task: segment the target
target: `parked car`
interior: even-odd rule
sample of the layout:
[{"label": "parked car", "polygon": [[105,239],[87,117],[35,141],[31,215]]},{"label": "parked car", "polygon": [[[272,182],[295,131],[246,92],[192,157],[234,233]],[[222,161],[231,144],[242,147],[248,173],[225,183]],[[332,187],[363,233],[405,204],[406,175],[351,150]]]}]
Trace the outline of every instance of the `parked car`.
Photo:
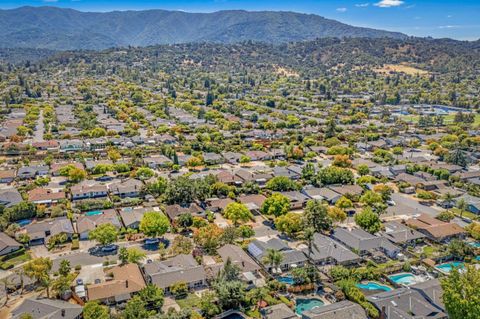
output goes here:
[{"label": "parked car", "polygon": [[145,240],[145,244],[148,245],[152,245],[157,244],[161,241],[160,240],[159,238],[146,238]]}]

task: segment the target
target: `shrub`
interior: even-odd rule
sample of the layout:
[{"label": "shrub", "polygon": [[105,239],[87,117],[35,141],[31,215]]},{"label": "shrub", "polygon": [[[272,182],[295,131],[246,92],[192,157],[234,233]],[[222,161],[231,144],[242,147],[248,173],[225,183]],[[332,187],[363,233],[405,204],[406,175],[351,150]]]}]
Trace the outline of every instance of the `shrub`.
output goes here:
[{"label": "shrub", "polygon": [[14,267],[14,264],[9,262],[4,262],[0,264],[0,269],[5,270],[6,270],[10,269]]},{"label": "shrub", "polygon": [[74,267],[75,271],[80,271],[82,267],[81,265],[77,265]]},{"label": "shrub", "polygon": [[78,239],[74,239],[73,241],[72,239],[71,250],[75,250],[79,249],[79,241]]}]

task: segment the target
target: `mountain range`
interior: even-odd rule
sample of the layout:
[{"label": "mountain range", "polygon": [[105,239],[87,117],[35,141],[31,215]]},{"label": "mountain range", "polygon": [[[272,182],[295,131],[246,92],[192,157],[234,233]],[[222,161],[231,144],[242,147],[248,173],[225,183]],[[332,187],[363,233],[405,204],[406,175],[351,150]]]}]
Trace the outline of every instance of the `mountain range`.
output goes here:
[{"label": "mountain range", "polygon": [[318,38],[336,37],[340,38],[349,37],[406,39],[407,35],[400,33],[353,26],[316,15],[291,12],[263,11],[252,12],[239,10],[204,13],[191,13],[180,11],[152,10],[138,11],[88,12],[52,7],[21,7],[16,9],[0,10],[0,48],[30,48],[60,50],[93,49],[103,49],[113,47],[140,46],[194,42],[233,43],[252,40],[256,42],[279,43],[310,40]]}]

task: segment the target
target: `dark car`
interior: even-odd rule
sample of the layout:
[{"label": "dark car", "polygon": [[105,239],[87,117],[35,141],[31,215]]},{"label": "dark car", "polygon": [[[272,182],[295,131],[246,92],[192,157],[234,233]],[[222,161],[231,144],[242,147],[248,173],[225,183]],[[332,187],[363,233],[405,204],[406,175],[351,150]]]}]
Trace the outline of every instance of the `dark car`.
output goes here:
[{"label": "dark car", "polygon": [[76,280],[76,284],[79,285],[83,285],[84,283],[83,284],[83,279],[80,278]]}]

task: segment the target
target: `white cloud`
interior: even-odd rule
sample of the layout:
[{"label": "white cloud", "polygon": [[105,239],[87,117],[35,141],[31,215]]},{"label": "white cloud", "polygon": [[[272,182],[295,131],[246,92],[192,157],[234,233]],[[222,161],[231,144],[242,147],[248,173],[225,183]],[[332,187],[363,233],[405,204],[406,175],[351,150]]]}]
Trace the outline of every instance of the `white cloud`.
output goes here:
[{"label": "white cloud", "polygon": [[396,7],[401,5],[405,2],[401,0],[381,0],[380,2],[374,4],[376,5],[374,6],[383,7],[381,8]]},{"label": "white cloud", "polygon": [[441,25],[443,26],[438,26],[439,29],[449,29],[460,28],[463,26],[457,25]]},{"label": "white cloud", "polygon": [[360,4],[355,4],[356,7],[367,7],[371,4],[369,3],[358,3]]},{"label": "white cloud", "polygon": [[343,7],[339,7],[341,8],[337,8],[336,11],[343,13],[347,11],[347,8]]}]

